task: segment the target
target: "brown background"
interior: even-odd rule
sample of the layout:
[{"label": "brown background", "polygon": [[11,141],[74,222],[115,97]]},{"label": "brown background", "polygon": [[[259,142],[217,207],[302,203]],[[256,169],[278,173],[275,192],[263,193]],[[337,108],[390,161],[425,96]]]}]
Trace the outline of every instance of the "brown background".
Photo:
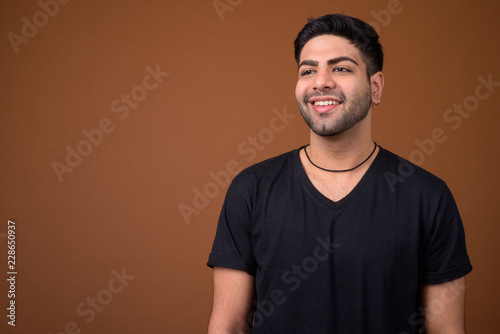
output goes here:
[{"label": "brown background", "polygon": [[[272,109],[297,114],[294,97],[296,72],[291,43],[310,15],[315,17],[331,12],[343,12],[377,24],[386,56],[385,69],[386,84],[381,105],[374,110],[374,138],[379,144],[408,159],[419,148],[414,141],[428,139],[435,128],[441,128],[447,137],[420,164],[446,181],[456,197],[466,229],[468,248],[474,268],[467,281],[467,326],[469,333],[493,333],[498,327],[499,273],[497,259],[500,251],[498,201],[499,178],[498,135],[500,91],[499,87],[455,130],[442,118],[447,109],[473,95],[480,75],[500,82],[499,5],[488,0],[434,2],[419,0],[404,0],[393,9],[393,1],[308,1],[220,0],[231,7],[219,17],[211,1],[74,1],[59,5],[59,11],[15,52],[7,36],[11,32],[21,36],[24,16],[30,21],[42,7],[35,1],[2,1],[0,5],[1,58],[0,121],[1,148],[0,225],[1,277],[7,276],[7,219],[14,219],[17,225],[16,328],[7,325],[7,281],[0,283],[0,333],[60,333],[71,320],[85,333],[204,333],[211,308],[212,279],[206,264],[226,186],[211,189],[216,195],[186,223],[178,205],[193,205],[194,192],[213,181],[208,173],[221,171],[234,159],[241,168],[307,143],[309,133],[300,116],[291,119],[283,131],[275,134],[254,157],[238,152],[239,144],[248,149],[248,136],[258,136],[274,116]],[[55,161],[65,165],[66,145],[74,148],[85,138],[81,131],[94,129],[107,117],[114,128],[71,173],[64,173],[60,183],[51,165]],[[109,108],[114,100],[141,84],[147,68],[157,66],[169,75],[123,120]],[[88,324],[76,311],[79,304],[97,296],[104,301],[113,270],[122,271],[134,277]],[[389,6],[395,13],[375,20]]]}]

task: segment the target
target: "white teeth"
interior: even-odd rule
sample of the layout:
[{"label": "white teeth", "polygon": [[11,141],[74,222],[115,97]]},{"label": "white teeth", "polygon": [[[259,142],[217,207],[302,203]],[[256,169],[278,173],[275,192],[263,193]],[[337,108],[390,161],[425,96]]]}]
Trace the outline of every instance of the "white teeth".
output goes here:
[{"label": "white teeth", "polygon": [[339,105],[341,103],[336,101],[330,100],[326,100],[328,101],[315,101],[314,104],[316,106],[335,105]]}]

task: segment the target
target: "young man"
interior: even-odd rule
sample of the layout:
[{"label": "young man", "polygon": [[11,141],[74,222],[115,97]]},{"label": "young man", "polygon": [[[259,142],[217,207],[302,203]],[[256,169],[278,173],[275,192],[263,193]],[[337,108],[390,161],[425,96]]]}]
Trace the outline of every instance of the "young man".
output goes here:
[{"label": "young man", "polygon": [[337,14],[310,20],[295,39],[295,55],[298,65],[298,79],[295,93],[299,110],[310,129],[310,144],[247,168],[234,179],[226,195],[208,265],[214,268],[214,301],[208,333],[341,333],[345,334],[388,333],[436,333],[464,333],[464,276],[472,270],[466,249],[463,226],[453,197],[443,181],[374,143],[371,132],[372,107],[380,103],[384,83],[382,50],[376,31],[359,19]]}]

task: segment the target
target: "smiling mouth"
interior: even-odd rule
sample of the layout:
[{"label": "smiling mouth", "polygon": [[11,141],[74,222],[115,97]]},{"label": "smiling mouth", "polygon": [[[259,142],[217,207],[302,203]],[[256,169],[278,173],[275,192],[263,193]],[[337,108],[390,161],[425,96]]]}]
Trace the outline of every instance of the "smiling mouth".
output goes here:
[{"label": "smiling mouth", "polygon": [[325,100],[323,101],[316,101],[310,102],[315,106],[322,106],[335,105],[339,105],[342,103],[337,101],[331,100]]},{"label": "smiling mouth", "polygon": [[343,100],[333,97],[328,97],[324,96],[326,97],[315,97],[311,98],[308,102],[316,113],[323,114],[330,114],[330,112],[334,112],[342,103],[343,105]]}]

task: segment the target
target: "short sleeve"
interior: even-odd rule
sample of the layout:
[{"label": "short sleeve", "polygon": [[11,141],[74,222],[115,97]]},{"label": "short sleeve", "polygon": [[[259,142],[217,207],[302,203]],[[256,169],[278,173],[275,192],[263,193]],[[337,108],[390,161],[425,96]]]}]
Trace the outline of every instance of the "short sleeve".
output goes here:
[{"label": "short sleeve", "polygon": [[453,197],[446,184],[445,188],[437,202],[434,217],[427,226],[424,246],[421,255],[420,263],[422,267],[422,284],[436,284],[451,281],[466,275],[473,269],[467,252],[465,238],[465,232],[459,212]]},{"label": "short sleeve", "polygon": [[212,268],[215,266],[220,266],[245,271],[251,275],[255,276],[257,267],[253,252],[251,236],[251,218],[250,198],[245,199],[239,188],[237,177],[231,184],[227,192],[220,215],[213,245],[207,265]]}]

